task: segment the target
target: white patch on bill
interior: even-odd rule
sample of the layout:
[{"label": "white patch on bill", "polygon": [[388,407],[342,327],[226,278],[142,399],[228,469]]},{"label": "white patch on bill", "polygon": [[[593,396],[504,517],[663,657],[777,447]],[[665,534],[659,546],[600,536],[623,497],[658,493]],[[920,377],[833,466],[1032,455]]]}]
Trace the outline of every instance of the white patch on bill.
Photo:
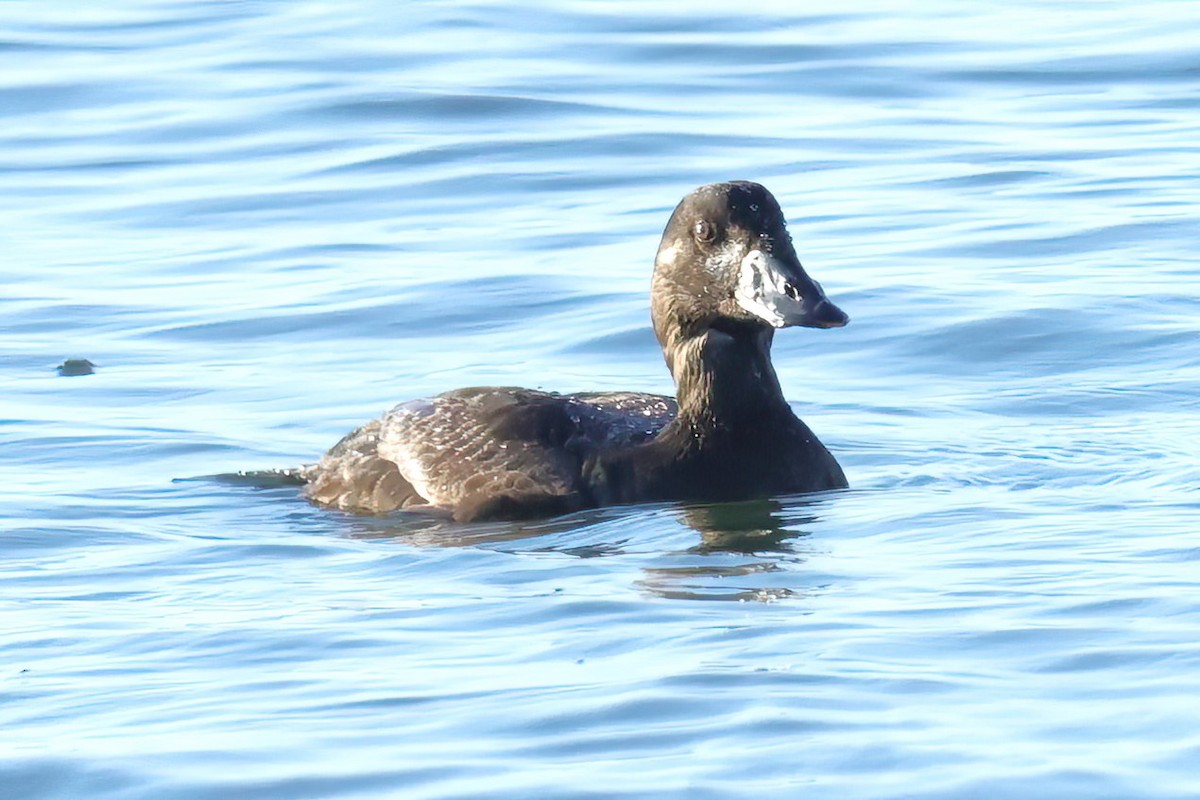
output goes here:
[{"label": "white patch on bill", "polygon": [[744,257],[741,263],[734,295],[735,299],[742,308],[776,328],[783,328],[786,317],[784,309],[799,310],[800,303],[787,294],[788,282],[771,258],[756,248]]}]

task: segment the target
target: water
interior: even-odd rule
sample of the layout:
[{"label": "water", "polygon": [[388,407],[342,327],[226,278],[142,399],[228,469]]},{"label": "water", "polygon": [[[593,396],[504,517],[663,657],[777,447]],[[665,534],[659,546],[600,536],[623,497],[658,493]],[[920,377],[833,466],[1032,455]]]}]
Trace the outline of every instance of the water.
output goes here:
[{"label": "water", "polygon": [[[7,798],[975,798],[1191,798],[1200,795],[1198,310],[1200,11],[1192,2],[923,3],[851,1],[826,10],[794,4],[390,3],[4,3],[0,10],[0,335],[0,796]],[[842,331],[784,331],[774,352],[786,393],[847,469],[851,491],[725,507],[658,505],[596,511],[532,525],[449,526],[420,520],[359,518],[309,507],[291,490],[170,479],[302,463],[396,401],[469,384],[670,391],[647,315],[648,274],[660,231],[675,201],[698,183],[734,178],[761,180],[781,199],[807,268],[854,320]],[[60,378],[53,369],[67,357],[91,359],[95,375]]]}]

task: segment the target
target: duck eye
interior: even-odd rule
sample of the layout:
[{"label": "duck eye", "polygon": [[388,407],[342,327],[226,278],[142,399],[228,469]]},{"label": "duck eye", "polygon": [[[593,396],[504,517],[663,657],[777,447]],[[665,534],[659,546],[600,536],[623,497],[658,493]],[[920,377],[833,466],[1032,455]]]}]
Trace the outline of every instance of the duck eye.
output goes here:
[{"label": "duck eye", "polygon": [[704,243],[712,242],[716,236],[716,227],[706,220],[698,220],[694,226],[694,235],[697,240]]}]

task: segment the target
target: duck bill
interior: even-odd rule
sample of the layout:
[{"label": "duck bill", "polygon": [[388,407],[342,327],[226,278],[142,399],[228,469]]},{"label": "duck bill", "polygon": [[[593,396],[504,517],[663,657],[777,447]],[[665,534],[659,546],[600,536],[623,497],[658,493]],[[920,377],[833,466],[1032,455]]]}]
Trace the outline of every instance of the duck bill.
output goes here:
[{"label": "duck bill", "polygon": [[793,258],[785,260],[757,249],[750,252],[742,261],[734,297],[742,308],[775,328],[796,326],[820,328],[835,328],[847,325],[849,317],[827,298],[820,284],[807,275],[798,261]]}]

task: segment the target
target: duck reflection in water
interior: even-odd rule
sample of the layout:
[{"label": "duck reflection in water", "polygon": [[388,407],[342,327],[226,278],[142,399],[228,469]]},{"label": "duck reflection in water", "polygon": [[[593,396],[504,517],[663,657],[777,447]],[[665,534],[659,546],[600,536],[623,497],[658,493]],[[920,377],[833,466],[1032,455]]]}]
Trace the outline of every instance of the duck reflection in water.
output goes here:
[{"label": "duck reflection in water", "polygon": [[[658,596],[676,599],[744,601],[768,602],[790,596],[808,594],[816,590],[795,567],[806,560],[802,543],[810,534],[797,526],[814,523],[818,518],[805,510],[809,505],[804,501],[793,500],[786,504],[773,499],[761,499],[744,502],[684,507],[678,510],[679,521],[700,533],[701,541],[683,553],[673,554],[672,561],[686,562],[647,566],[638,584],[640,588]],[[797,588],[797,579],[805,585]]]},{"label": "duck reflection in water", "polygon": [[[644,553],[649,557],[634,585],[652,595],[680,599],[768,601],[820,590],[797,566],[807,559],[804,542],[809,535],[802,527],[817,522],[820,499],[794,498],[766,499],[729,503],[639,508],[633,515],[630,508],[599,509],[536,522],[462,524],[415,514],[386,517],[347,518],[353,528],[347,533],[354,538],[387,539],[424,547],[486,547],[503,551],[559,553],[580,558],[600,558]],[[675,521],[699,535],[699,541],[684,548],[655,553],[646,551]]]}]

